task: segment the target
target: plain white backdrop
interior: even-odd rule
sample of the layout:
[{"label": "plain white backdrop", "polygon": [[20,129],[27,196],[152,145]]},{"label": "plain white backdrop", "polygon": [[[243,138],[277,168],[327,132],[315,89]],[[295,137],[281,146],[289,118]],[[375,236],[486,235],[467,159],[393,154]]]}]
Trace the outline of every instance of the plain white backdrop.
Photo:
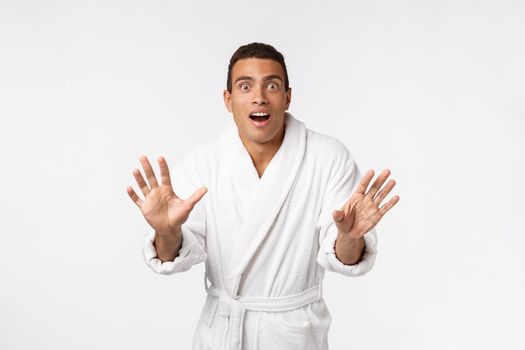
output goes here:
[{"label": "plain white backdrop", "polygon": [[400,194],[401,200],[378,225],[379,253],[374,269],[364,277],[350,278],[328,273],[325,280],[325,298],[333,318],[329,338],[331,349],[525,349],[524,206],[525,184],[525,4],[521,1],[311,1],[208,2],[198,1],[0,1],[0,241],[0,349],[189,349],[195,325],[204,302],[203,263],[182,274],[161,277],[147,268],[142,257],[142,241],[149,227],[124,190],[129,184],[138,190],[131,173],[143,153],[153,161],[162,154],[172,166],[190,147],[216,136],[231,118],[222,101],[229,58],[238,46],[256,41],[272,44],[284,54],[293,91],[290,112],[312,129],[341,139],[355,157],[361,171],[389,168],[398,184],[390,196]]}]

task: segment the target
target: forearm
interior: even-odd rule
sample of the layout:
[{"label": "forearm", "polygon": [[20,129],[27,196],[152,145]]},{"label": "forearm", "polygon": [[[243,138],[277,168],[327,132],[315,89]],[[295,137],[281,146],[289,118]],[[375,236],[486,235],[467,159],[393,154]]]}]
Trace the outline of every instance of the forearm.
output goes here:
[{"label": "forearm", "polygon": [[335,244],[335,251],[337,259],[346,265],[354,265],[360,261],[364,252],[365,244],[364,238],[360,237],[358,240],[354,240],[347,238],[347,236],[338,233],[338,235]]},{"label": "forearm", "polygon": [[182,241],[183,239],[181,230],[180,229],[177,231],[172,233],[166,234],[156,234],[155,236],[154,245],[157,253],[157,257],[163,262],[168,261],[173,261],[179,254],[180,249],[182,245]]}]

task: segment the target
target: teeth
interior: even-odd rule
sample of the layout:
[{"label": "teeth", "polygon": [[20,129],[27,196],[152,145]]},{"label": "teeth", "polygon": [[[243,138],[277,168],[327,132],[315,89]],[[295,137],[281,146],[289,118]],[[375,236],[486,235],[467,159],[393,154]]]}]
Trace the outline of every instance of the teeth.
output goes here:
[{"label": "teeth", "polygon": [[263,112],[256,112],[251,114],[253,116],[268,116],[268,114]]}]

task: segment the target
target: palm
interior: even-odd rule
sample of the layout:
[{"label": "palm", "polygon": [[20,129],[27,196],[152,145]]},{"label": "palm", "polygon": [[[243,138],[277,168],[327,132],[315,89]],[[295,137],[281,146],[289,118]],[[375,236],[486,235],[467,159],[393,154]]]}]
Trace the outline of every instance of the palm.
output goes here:
[{"label": "palm", "polygon": [[395,185],[395,181],[391,179],[383,189],[379,190],[390,174],[390,170],[385,170],[376,180],[367,193],[366,190],[374,174],[373,171],[368,171],[361,180],[356,190],[341,210],[337,210],[333,212],[333,218],[340,233],[347,235],[353,239],[358,239],[375,227],[387,211],[393,207],[399,200],[399,196],[394,197],[379,209],[379,205],[392,189]]},{"label": "palm", "polygon": [[168,167],[163,157],[158,158],[161,171],[162,184],[159,185],[150,164],[146,157],[141,157],[141,162],[145,171],[149,184],[147,184],[139,170],[137,168],[133,173],[140,188],[145,197],[144,201],[139,198],[130,186],[127,190],[128,194],[140,209],[146,220],[154,230],[160,234],[178,231],[183,223],[187,220],[190,213],[194,206],[202,197],[206,192],[206,188],[200,188],[191,196],[185,200],[178,197],[174,192],[171,183]]},{"label": "palm", "polygon": [[167,232],[174,230],[181,224],[186,221],[191,210],[185,206],[182,200],[176,196],[171,187],[167,186],[161,186],[156,188],[155,188],[148,194],[140,207],[142,213],[147,221],[156,231]]}]

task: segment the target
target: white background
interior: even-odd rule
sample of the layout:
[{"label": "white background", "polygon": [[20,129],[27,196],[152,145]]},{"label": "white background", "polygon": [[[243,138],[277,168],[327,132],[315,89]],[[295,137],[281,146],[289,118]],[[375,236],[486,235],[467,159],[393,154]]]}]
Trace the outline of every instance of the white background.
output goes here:
[{"label": "white background", "polygon": [[190,147],[216,136],[231,118],[222,101],[229,58],[238,46],[255,41],[270,43],[284,54],[293,90],[290,112],[312,129],[341,139],[355,157],[361,170],[390,168],[398,184],[390,196],[399,194],[401,199],[378,226],[379,253],[374,270],[361,278],[349,278],[329,273],[325,280],[325,298],[334,318],[329,337],[332,349],[524,349],[525,316],[524,233],[525,157],[525,4],[521,1],[334,1],[330,2],[278,1],[203,2],[199,1],[1,1],[0,6],[0,242],[0,349],[188,349],[204,299],[202,264],[183,274],[166,277],[152,273],[142,259],[142,241],[149,227],[124,190],[129,184],[137,188],[131,173],[143,153],[153,160],[163,154],[172,166]]}]

